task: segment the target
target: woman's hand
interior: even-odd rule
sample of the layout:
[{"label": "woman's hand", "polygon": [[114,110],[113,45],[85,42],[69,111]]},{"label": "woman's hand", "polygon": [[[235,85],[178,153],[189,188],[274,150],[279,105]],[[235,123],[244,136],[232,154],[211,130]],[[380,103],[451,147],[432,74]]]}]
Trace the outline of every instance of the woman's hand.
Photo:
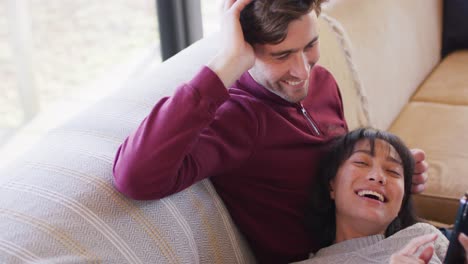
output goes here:
[{"label": "woman's hand", "polygon": [[[465,251],[465,253],[468,252],[468,236],[462,233],[460,233],[458,237],[459,242],[460,242],[463,247]],[[465,262],[466,263],[468,263],[468,254],[465,254],[466,257]]]},{"label": "woman's hand", "polygon": [[[429,263],[430,259],[431,259],[434,252],[434,246],[432,243],[437,239],[437,234],[429,234],[418,237],[414,238],[402,249],[398,252],[393,254],[390,259],[391,264],[425,264]],[[426,247],[420,254],[416,254],[420,247]]]},{"label": "woman's hand", "polygon": [[255,61],[255,56],[253,47],[245,41],[240,21],[240,12],[253,0],[225,0],[224,3],[221,30],[222,46],[219,52],[215,57],[207,66],[214,71],[223,82],[228,89],[242,74],[253,66]]}]

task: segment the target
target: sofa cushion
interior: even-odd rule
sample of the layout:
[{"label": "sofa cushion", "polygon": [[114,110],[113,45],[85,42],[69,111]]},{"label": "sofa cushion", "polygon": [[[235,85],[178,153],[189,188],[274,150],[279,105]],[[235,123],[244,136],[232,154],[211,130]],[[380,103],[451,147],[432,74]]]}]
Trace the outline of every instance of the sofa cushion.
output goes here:
[{"label": "sofa cushion", "polygon": [[73,121],[50,132],[24,157],[0,172],[0,263],[15,263],[19,261],[73,263],[248,263],[252,261],[250,251],[238,232],[222,202],[208,179],[182,192],[158,201],[133,201],[122,196],[113,188],[112,165],[115,151],[122,140],[138,122],[142,113],[149,111],[142,102],[126,102],[115,98],[104,101]]},{"label": "sofa cushion", "polygon": [[466,50],[456,51],[444,58],[440,65],[436,67],[436,68],[422,85],[414,96],[412,100],[417,101],[435,102],[440,103],[451,104],[468,105],[468,49]]},{"label": "sofa cushion", "polygon": [[381,129],[387,129],[403,108],[420,84],[440,61],[442,26],[442,0],[417,0],[405,1],[383,0],[362,0],[358,1],[340,0],[335,0],[323,11],[328,15],[338,21],[345,29],[351,44],[351,52],[354,64],[368,98],[372,124]]},{"label": "sofa cushion", "polygon": [[392,124],[390,131],[400,136],[410,147],[423,149],[426,153],[429,166],[429,178],[426,191],[415,199],[423,217],[440,222],[450,224],[454,223],[458,201],[468,188],[468,178],[466,174],[468,170],[468,154],[465,143],[468,135],[468,123],[465,118],[468,114],[468,106],[457,106],[433,103],[419,102],[411,102],[405,108],[397,120]]},{"label": "sofa cushion", "polygon": [[442,55],[445,56],[451,52],[456,50],[463,49],[468,49],[468,31],[466,27],[468,24],[468,1],[464,0],[444,0],[443,23],[443,30]]},{"label": "sofa cushion", "polygon": [[127,135],[136,128],[160,97],[170,94],[180,83],[189,79],[214,52],[212,39],[206,38],[162,64],[148,65],[121,89],[59,127],[47,133],[28,153],[0,171],[0,263],[34,262],[41,263],[253,263],[253,258],[249,248],[233,223],[225,207],[209,180],[205,180],[181,192],[160,200],[148,201],[134,201],[123,196],[113,188],[112,164],[117,148]]}]

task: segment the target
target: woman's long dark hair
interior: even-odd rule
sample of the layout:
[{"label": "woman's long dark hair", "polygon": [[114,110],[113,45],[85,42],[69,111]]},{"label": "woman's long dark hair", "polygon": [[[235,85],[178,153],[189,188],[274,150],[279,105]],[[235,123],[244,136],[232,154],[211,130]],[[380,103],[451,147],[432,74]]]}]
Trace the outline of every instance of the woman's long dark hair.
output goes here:
[{"label": "woman's long dark hair", "polygon": [[404,173],[404,195],[402,205],[398,216],[390,224],[386,230],[385,235],[387,237],[402,229],[411,225],[417,222],[413,209],[411,198],[411,193],[412,179],[414,168],[414,162],[413,155],[404,143],[395,135],[391,133],[370,128],[361,128],[350,132],[338,138],[331,144],[331,148],[322,165],[319,176],[314,184],[312,189],[310,205],[307,210],[306,215],[306,219],[310,234],[318,244],[316,244],[317,248],[322,248],[331,245],[335,239],[336,233],[335,204],[330,195],[330,181],[334,179],[340,166],[351,156],[356,143],[362,140],[369,140],[372,153],[374,150],[375,144],[375,140],[379,139],[383,140],[392,146],[398,154],[402,162]]}]

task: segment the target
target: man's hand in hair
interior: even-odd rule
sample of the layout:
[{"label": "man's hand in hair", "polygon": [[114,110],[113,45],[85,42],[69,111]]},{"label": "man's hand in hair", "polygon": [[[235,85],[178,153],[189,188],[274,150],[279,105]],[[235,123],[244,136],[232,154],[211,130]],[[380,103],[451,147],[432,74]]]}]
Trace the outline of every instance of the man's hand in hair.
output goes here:
[{"label": "man's hand in hair", "polygon": [[253,0],[224,0],[223,13],[221,29],[221,49],[212,61],[207,66],[215,72],[224,84],[226,88],[229,88],[242,74],[253,66],[255,61],[255,56],[253,48],[250,44],[245,41],[240,21],[240,12]]}]

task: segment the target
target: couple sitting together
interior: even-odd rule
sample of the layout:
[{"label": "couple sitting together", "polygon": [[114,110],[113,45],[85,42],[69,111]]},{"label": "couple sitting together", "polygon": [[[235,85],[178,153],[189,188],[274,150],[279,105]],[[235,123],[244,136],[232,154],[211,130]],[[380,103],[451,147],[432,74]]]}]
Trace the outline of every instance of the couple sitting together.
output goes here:
[{"label": "couple sitting together", "polygon": [[[172,96],[161,99],[133,133],[128,136],[117,151],[114,166],[115,187],[128,197],[141,200],[159,199],[181,191],[201,180],[209,178],[249,245],[259,263],[287,263],[297,261],[308,263],[440,263],[447,249],[447,240],[436,228],[424,223],[416,223],[411,204],[411,193],[421,193],[425,187],[428,166],[423,150],[410,150],[395,136],[389,133],[367,128],[348,132],[340,91],[332,74],[318,64],[320,56],[318,18],[323,0],[224,0],[224,10],[219,53],[188,82],[181,85]],[[468,239],[462,235],[459,241],[468,249]],[[310,252],[314,252],[312,258],[308,259]]]}]

